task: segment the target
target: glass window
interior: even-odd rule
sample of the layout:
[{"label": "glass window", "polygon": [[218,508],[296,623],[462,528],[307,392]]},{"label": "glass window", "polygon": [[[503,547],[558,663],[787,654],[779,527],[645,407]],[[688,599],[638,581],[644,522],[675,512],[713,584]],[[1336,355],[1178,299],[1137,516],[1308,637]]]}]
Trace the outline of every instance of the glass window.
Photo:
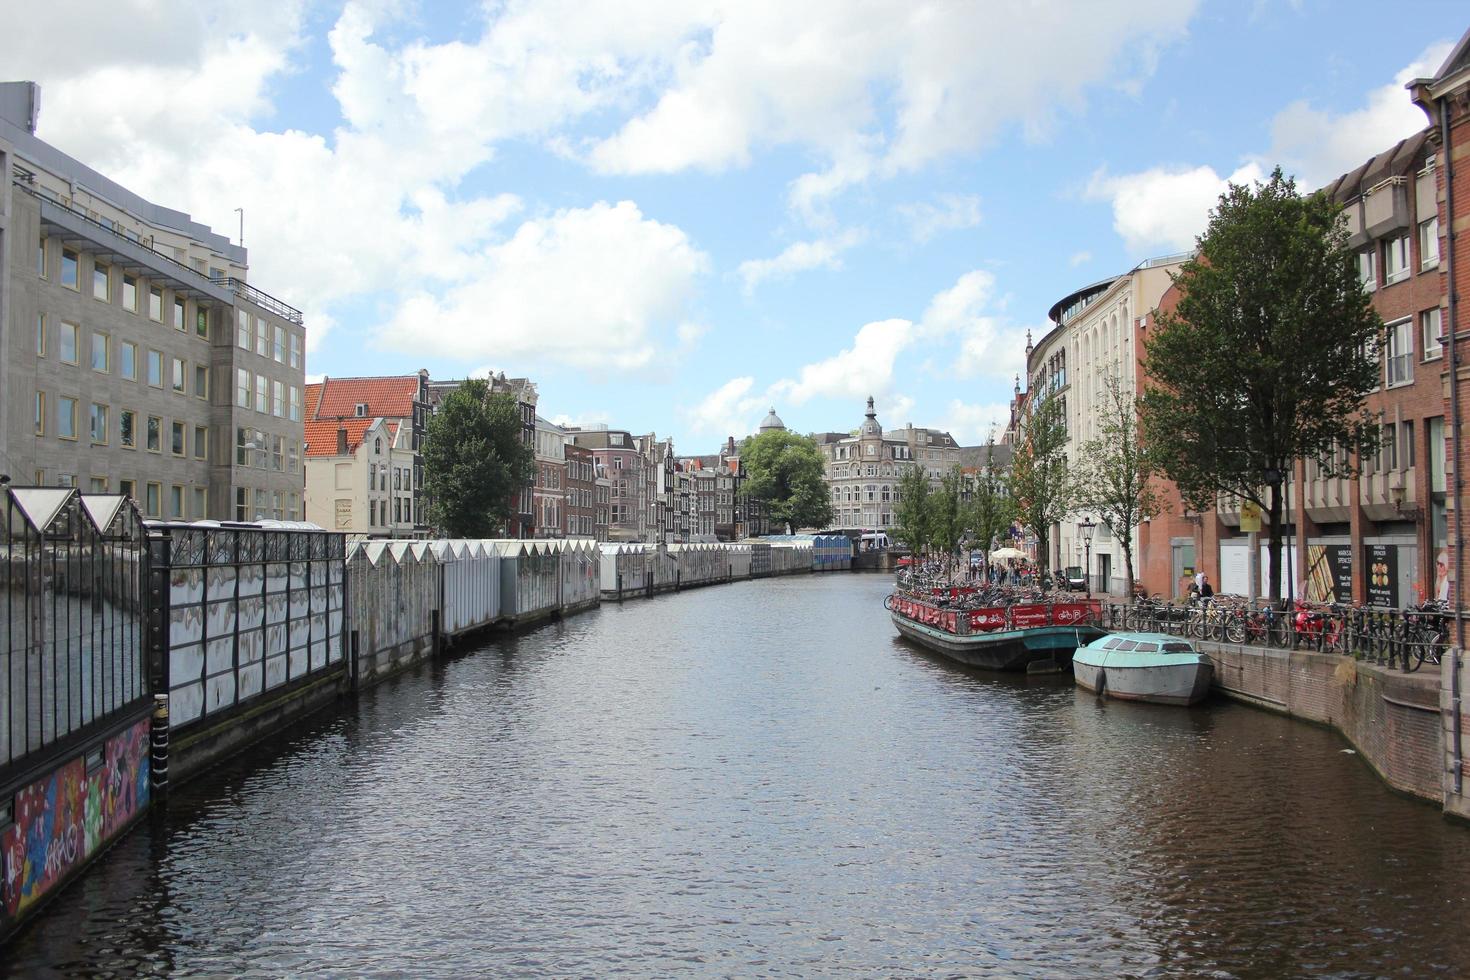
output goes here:
[{"label": "glass window", "polygon": [[105,445],[108,441],[109,428],[108,424],[109,418],[108,406],[92,403],[89,410],[89,434],[91,442],[98,445]]},{"label": "glass window", "polygon": [[106,373],[110,368],[109,349],[109,338],[105,333],[93,332],[91,336],[91,356],[90,361],[92,370]]},{"label": "glass window", "polygon": [[1374,291],[1377,285],[1376,266],[1376,250],[1371,248],[1358,254],[1360,281],[1366,291]]},{"label": "glass window", "polygon": [[186,428],[184,423],[179,421],[173,421],[170,429],[171,443],[171,453],[176,456],[186,456]]},{"label": "glass window", "polygon": [[1391,283],[1396,282],[1406,277],[1409,272],[1409,237],[1405,235],[1400,237],[1386,241],[1384,245],[1384,263],[1385,283]]},{"label": "glass window", "polygon": [[289,366],[293,368],[299,368],[301,365],[301,339],[297,334],[291,333],[289,339]]},{"label": "glass window", "polygon": [[243,522],[248,520],[248,491],[243,488],[237,488],[235,496],[235,520]]},{"label": "glass window", "polygon": [[63,321],[60,325],[59,334],[60,359],[63,363],[72,364],[77,364],[79,360],[79,328],[77,324]]},{"label": "glass window", "polygon": [[132,312],[137,312],[137,280],[135,276],[124,274],[122,282],[123,286],[122,301],[124,308]]},{"label": "glass window", "polygon": [[177,485],[170,486],[170,502],[169,517],[175,519],[181,519],[185,516],[183,508],[184,504],[184,487]]},{"label": "glass window", "polygon": [[292,421],[300,421],[301,417],[301,394],[300,390],[297,386],[291,385],[288,390],[289,398],[289,419]]},{"label": "glass window", "polygon": [[242,369],[237,369],[236,407],[250,408],[251,390],[251,375],[249,371]]},{"label": "glass window", "polygon": [[38,314],[36,321],[36,352],[37,356],[44,357],[47,351],[45,321],[44,314]]},{"label": "glass window", "polygon": [[259,356],[269,356],[270,348],[270,337],[271,325],[263,318],[257,318],[256,322],[257,328],[256,346],[255,351]]},{"label": "glass window", "polygon": [[130,479],[119,479],[118,483],[119,493],[136,501],[136,484],[134,480]]},{"label": "glass window", "polygon": [[111,301],[110,286],[110,269],[105,265],[94,262],[93,277],[93,294],[95,299],[106,301]]},{"label": "glass window", "polygon": [[38,390],[35,394],[34,407],[34,433],[37,435],[44,435],[45,429],[46,407],[46,393]]},{"label": "glass window", "polygon": [[208,399],[209,395],[209,370],[207,366],[203,365],[196,365],[194,369],[194,394],[199,398],[204,399]]},{"label": "glass window", "polygon": [[1387,347],[1385,360],[1386,372],[1386,385],[1392,386],[1410,383],[1413,379],[1412,361],[1413,353],[1412,320],[1407,318],[1386,326]]},{"label": "glass window", "polygon": [[171,386],[173,391],[180,393],[186,393],[187,368],[183,359],[175,357],[171,359]]},{"label": "glass window", "polygon": [[262,375],[258,375],[255,379],[256,383],[256,399],[255,408],[258,412],[268,414],[270,410],[269,387],[269,379]]},{"label": "glass window", "polygon": [[78,268],[79,264],[78,253],[70,249],[63,248],[62,252],[61,275],[61,284],[72,289],[79,289],[78,278]]},{"label": "glass window", "polygon": [[70,397],[63,396],[58,399],[58,424],[57,433],[60,438],[73,440],[77,438],[77,399]]},{"label": "glass window", "polygon": [[161,452],[162,419],[156,416],[148,416],[146,423],[146,449],[151,452]]},{"label": "glass window", "polygon": [[37,255],[37,273],[43,279],[48,278],[47,247],[47,240],[43,237],[39,239]]},{"label": "glass window", "polygon": [[194,487],[192,490],[193,506],[192,517],[195,519],[205,519],[207,516],[207,489],[200,487]]},{"label": "glass window", "polygon": [[1437,306],[1420,313],[1420,318],[1424,356],[1425,361],[1440,358],[1443,352],[1441,340],[1441,309]]},{"label": "glass window", "polygon": [[131,342],[122,342],[119,346],[119,373],[121,377],[131,380],[136,380],[136,345]]},{"label": "glass window", "polygon": [[249,450],[249,432],[247,428],[243,427],[237,427],[236,452],[236,461],[237,465],[244,466],[250,465],[248,454]]},{"label": "glass window", "polygon": [[173,313],[172,324],[175,329],[182,331],[186,329],[186,310],[185,301],[181,298],[176,297],[173,306]]},{"label": "glass window", "polygon": [[283,364],[286,360],[286,331],[283,326],[275,325],[274,332],[273,359]]},{"label": "glass window", "polygon": [[272,412],[275,417],[285,417],[285,403],[284,386],[282,382],[278,381],[272,381]]},{"label": "glass window", "polygon": [[161,352],[149,350],[147,354],[147,383],[152,386],[161,388],[163,384],[163,356]]},{"label": "glass window", "polygon": [[1438,265],[1439,259],[1439,235],[1437,215],[1425,221],[1420,222],[1418,226],[1419,240],[1419,251],[1421,262],[1421,269],[1427,269]]},{"label": "glass window", "polygon": [[277,435],[272,437],[272,467],[275,471],[279,472],[283,470],[283,437]]},{"label": "glass window", "polygon": [[161,288],[157,287],[150,287],[149,294],[149,318],[162,323],[163,315],[163,294]]},{"label": "glass window", "polygon": [[207,339],[208,335],[208,312],[207,308],[201,307],[196,307],[195,330],[198,337]]},{"label": "glass window", "polygon": [[237,310],[237,335],[236,342],[238,347],[248,351],[251,346],[251,333],[250,314],[243,310]]},{"label": "glass window", "polygon": [[120,413],[120,444],[123,448],[136,449],[136,412],[129,409],[122,409]]},{"label": "glass window", "polygon": [[147,483],[146,491],[145,514],[151,517],[160,517],[160,511],[161,485],[157,483]]},{"label": "glass window", "polygon": [[194,458],[202,460],[207,459],[208,453],[208,428],[205,426],[195,426],[193,434],[193,454]]}]

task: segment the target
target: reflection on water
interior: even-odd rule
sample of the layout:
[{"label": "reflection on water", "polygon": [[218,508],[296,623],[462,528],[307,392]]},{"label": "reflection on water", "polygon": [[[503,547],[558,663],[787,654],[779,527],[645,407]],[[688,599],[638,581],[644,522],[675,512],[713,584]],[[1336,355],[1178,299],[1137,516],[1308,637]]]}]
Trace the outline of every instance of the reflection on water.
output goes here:
[{"label": "reflection on water", "polygon": [[882,578],[843,574],[725,586],[592,612],[387,683],[304,732],[176,790],[167,814],[131,835],[6,950],[0,970],[234,975],[669,974],[1045,975],[1466,975],[1470,970],[1470,832],[1443,822],[1436,808],[1391,795],[1333,733],[1223,701],[1180,710],[1097,700],[1061,677],[990,675],[953,666],[897,640],[881,607]]}]

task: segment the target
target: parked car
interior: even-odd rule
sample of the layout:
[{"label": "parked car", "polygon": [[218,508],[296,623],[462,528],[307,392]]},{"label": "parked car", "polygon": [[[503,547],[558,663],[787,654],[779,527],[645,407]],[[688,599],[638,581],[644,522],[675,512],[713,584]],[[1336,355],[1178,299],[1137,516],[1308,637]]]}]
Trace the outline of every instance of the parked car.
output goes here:
[{"label": "parked car", "polygon": [[1086,579],[1083,570],[1080,566],[1069,566],[1064,569],[1059,577],[1059,584],[1061,588],[1073,591],[1085,591],[1087,587]]}]

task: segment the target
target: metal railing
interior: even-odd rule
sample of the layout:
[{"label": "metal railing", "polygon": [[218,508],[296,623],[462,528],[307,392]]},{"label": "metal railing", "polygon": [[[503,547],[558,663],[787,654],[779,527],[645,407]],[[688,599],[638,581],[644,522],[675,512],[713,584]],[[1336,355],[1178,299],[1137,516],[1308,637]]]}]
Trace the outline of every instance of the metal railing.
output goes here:
[{"label": "metal railing", "polygon": [[303,325],[304,320],[302,312],[242,280],[231,277],[210,278],[211,283],[231,290],[238,296],[299,326]]},{"label": "metal railing", "polygon": [[0,527],[0,733],[0,788],[91,729],[149,704],[150,677],[144,637],[147,557],[143,527],[134,503],[119,495],[82,495],[72,488],[0,488],[4,520]]},{"label": "metal railing", "polygon": [[1166,633],[1231,644],[1291,650],[1309,650],[1339,654],[1408,672],[1417,670],[1426,663],[1437,664],[1449,647],[1450,613],[1435,608],[1402,610],[1377,607],[1352,607],[1337,605],[1305,605],[1285,611],[1221,600],[1183,605],[1147,600],[1108,607],[1108,628]]}]

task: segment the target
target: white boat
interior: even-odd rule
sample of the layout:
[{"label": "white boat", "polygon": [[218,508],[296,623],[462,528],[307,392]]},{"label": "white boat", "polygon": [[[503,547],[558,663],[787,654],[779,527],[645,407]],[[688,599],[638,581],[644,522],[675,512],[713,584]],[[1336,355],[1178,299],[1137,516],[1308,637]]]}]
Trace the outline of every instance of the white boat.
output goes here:
[{"label": "white boat", "polygon": [[1214,669],[1208,656],[1197,651],[1188,640],[1167,634],[1123,632],[1105,636],[1077,650],[1072,659],[1075,681],[1082,688],[1115,698],[1164,704],[1189,705],[1201,700],[1208,692]]}]

